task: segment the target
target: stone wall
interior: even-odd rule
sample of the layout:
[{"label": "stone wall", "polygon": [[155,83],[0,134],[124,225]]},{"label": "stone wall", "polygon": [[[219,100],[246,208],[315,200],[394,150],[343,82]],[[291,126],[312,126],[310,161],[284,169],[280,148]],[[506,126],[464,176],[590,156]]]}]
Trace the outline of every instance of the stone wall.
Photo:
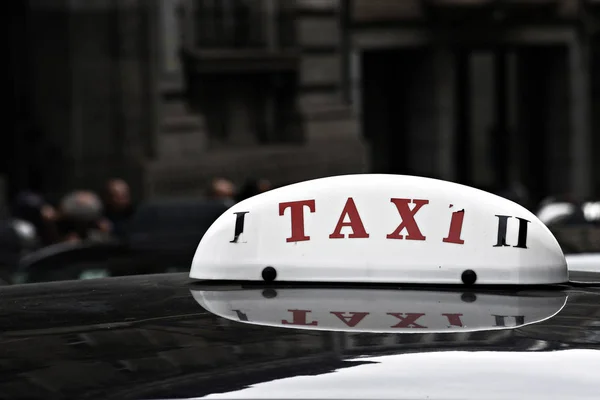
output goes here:
[{"label": "stone wall", "polygon": [[34,89],[33,98],[36,120],[47,137],[61,149],[60,164],[53,175],[58,190],[82,186],[96,188],[106,179],[114,175],[123,176],[131,181],[135,189],[140,190],[142,165],[149,148],[148,139],[151,135],[154,118],[151,67],[148,42],[149,4],[140,0],[117,1],[99,0],[93,1],[85,0],[59,1],[33,0],[31,4]]},{"label": "stone wall", "polygon": [[175,164],[155,163],[149,166],[147,186],[148,193],[155,196],[177,195],[182,196],[203,193],[212,178],[220,176],[227,177],[241,184],[248,178],[264,177],[270,179],[274,184],[278,185],[335,175],[367,172],[364,148],[361,142],[344,140],[324,146],[269,146],[247,149],[225,149],[210,151],[200,158]]},{"label": "stone wall", "polygon": [[[205,121],[206,131],[175,135],[162,132],[158,143],[168,144],[170,149],[159,148],[160,157],[149,164],[146,184],[150,195],[190,194],[201,191],[208,180],[216,176],[224,176],[239,182],[252,177],[265,177],[277,183],[284,183],[338,174],[361,172],[366,170],[364,145],[358,135],[357,118],[350,106],[343,101],[343,72],[345,67],[341,49],[342,34],[338,0],[296,0],[299,12],[294,26],[300,52],[298,71],[299,81],[296,88],[287,91],[299,108],[304,132],[303,143],[276,144],[260,145],[248,125],[249,118],[247,103],[242,105],[235,89],[242,81],[234,75],[227,78],[230,107],[234,112],[226,120],[238,128],[229,142],[217,145],[213,142],[207,144],[207,130],[211,129],[209,122],[218,120],[219,115],[207,115],[212,111],[193,108],[196,115]],[[291,0],[282,0],[288,7]],[[266,102],[275,100],[272,95]],[[275,137],[282,132],[274,132]],[[222,87],[216,89],[223,93]],[[211,79],[209,74],[204,79]]]}]

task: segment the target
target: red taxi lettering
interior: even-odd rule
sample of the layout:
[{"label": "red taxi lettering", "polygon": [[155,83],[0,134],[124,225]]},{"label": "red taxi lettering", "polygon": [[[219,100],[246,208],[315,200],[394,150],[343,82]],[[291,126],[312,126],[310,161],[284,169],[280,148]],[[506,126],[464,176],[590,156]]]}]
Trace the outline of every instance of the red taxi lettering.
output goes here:
[{"label": "red taxi lettering", "polygon": [[[426,238],[421,232],[414,218],[417,212],[425,205],[429,203],[429,200],[422,200],[416,199],[412,200],[415,205],[411,211],[410,207],[411,199],[392,198],[390,200],[396,207],[399,214],[402,219],[402,221],[395,231],[385,236],[389,239],[396,239],[417,240],[424,241]],[[407,234],[406,237],[400,233],[405,229],[406,229]]]},{"label": "red taxi lettering", "polygon": [[[429,200],[420,199],[391,198],[390,202],[394,204],[402,221],[392,233],[386,235],[386,239],[425,241],[426,237],[421,231],[415,219],[416,214],[420,211],[423,206],[429,204]],[[353,198],[348,197],[332,233],[327,236],[331,239],[358,238],[369,238],[370,234],[366,231],[364,223]],[[279,216],[284,216],[288,208],[290,210],[291,236],[286,238],[286,242],[310,241],[311,237],[305,233],[305,207],[311,213],[316,213],[316,203],[314,199],[304,200],[279,203]],[[441,239],[444,243],[464,244],[465,240],[461,238],[465,213],[464,209],[451,213],[448,235]],[[499,216],[498,242],[497,246],[506,246],[506,220],[511,217],[503,216]],[[527,230],[528,220],[520,220],[518,241],[516,247],[526,248]],[[236,224],[234,238],[231,242],[236,243],[244,227],[244,216],[249,212],[238,212],[236,216]],[[346,234],[341,232],[343,228],[350,228],[351,232]],[[450,208],[454,207],[450,203]]]},{"label": "red taxi lettering", "polygon": [[448,313],[443,313],[445,314],[440,314],[447,318],[450,325],[451,326],[463,327],[463,324],[460,317],[464,315],[462,314]]},{"label": "red taxi lettering", "polygon": [[304,207],[308,207],[311,213],[315,213],[315,200],[308,200],[279,203],[279,215],[283,216],[286,209],[290,208],[291,222],[291,237],[286,238],[286,242],[293,242],[306,241],[311,240],[309,236],[305,235],[304,226]]},{"label": "red taxi lettering", "polygon": [[362,321],[370,313],[364,312],[338,312],[332,311],[330,313],[336,316],[342,321],[349,327],[354,327]]},{"label": "red taxi lettering", "polygon": [[[464,209],[456,212],[452,213],[452,219],[451,217],[449,232],[447,237],[443,239],[443,242],[448,243],[460,244],[464,244],[464,240],[461,239],[462,227],[465,213]],[[452,207],[452,205],[449,206]]]},{"label": "red taxi lettering", "polygon": [[291,309],[287,311],[292,313],[292,320],[291,322],[287,320],[282,320],[281,323],[285,325],[289,325],[312,326],[317,326],[319,322],[315,321],[307,322],[308,314],[312,311],[310,310]]},{"label": "red taxi lettering", "polygon": [[[355,203],[351,196],[347,200],[333,233],[329,235],[329,239],[334,239],[345,238],[345,235],[341,233],[342,228],[349,227],[353,230],[348,236],[350,238],[368,238],[369,235],[366,231]],[[348,218],[348,222],[344,222],[346,215]]]},{"label": "red taxi lettering", "polygon": [[419,318],[425,315],[424,313],[387,313],[387,314],[395,317],[401,320],[396,324],[390,328],[426,328],[425,326],[415,323]]},{"label": "red taxi lettering", "polygon": [[[428,327],[422,324],[419,320],[423,317],[429,318],[429,322],[435,320],[435,326],[444,323],[447,328],[456,327],[464,327],[463,318],[465,314],[453,312],[436,314],[414,313],[385,313],[394,317],[398,320],[396,324],[389,327],[399,329],[405,328],[420,329],[428,329]],[[379,315],[369,312],[337,311],[329,311],[328,313],[333,316],[326,320],[331,323],[332,319],[341,321],[345,325],[351,328],[360,327],[369,315],[377,316]],[[291,313],[291,318],[281,320],[282,325],[311,326],[319,326],[324,321],[320,319],[314,319],[309,316],[314,310],[288,309],[287,312]],[[511,327],[523,325],[525,322],[525,316],[521,315],[508,316],[491,314],[492,320],[489,322],[495,322],[494,326],[501,327]],[[234,310],[240,321],[249,321],[249,316],[239,310]]]}]

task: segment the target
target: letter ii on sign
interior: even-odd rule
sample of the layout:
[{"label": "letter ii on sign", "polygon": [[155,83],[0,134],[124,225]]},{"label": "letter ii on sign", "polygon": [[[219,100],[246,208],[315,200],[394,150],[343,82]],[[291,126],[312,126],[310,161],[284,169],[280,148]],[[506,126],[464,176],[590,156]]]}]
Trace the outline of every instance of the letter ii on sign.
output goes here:
[{"label": "letter ii on sign", "polygon": [[[498,218],[498,224],[497,243],[492,247],[506,247],[510,246],[506,241],[508,219],[513,217],[504,215],[496,215]],[[525,219],[516,217],[519,221],[519,227],[518,234],[517,243],[514,247],[527,249],[527,243],[528,225],[529,221]]]}]

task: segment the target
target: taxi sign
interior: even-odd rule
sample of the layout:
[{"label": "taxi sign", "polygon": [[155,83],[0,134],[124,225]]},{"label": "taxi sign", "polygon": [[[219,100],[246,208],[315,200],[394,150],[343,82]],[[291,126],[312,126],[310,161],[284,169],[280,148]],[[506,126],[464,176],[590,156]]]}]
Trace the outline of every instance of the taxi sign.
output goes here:
[{"label": "taxi sign", "polygon": [[352,332],[393,333],[438,333],[467,332],[515,328],[544,321],[559,313],[567,302],[567,294],[557,291],[530,293],[501,294],[452,291],[412,290],[386,290],[348,289],[265,288],[259,289],[224,290],[191,290],[194,299],[209,312],[229,320],[258,325],[298,329]]},{"label": "taxi sign", "polygon": [[446,181],[410,176],[363,174],[316,179],[284,187],[252,197],[233,206],[215,221],[203,237],[194,256],[190,273],[190,278],[205,280],[374,283],[440,284],[552,284],[568,282],[568,272],[563,252],[550,230],[532,213],[516,203],[484,191]]}]

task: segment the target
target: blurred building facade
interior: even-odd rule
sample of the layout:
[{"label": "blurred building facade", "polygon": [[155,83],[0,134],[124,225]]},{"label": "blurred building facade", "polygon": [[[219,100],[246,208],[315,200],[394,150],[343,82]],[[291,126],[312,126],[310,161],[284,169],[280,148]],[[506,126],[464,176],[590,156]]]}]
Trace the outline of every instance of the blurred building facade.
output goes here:
[{"label": "blurred building facade", "polygon": [[217,175],[239,180],[260,175],[278,182],[293,181],[331,174],[364,171],[364,151],[351,108],[342,102],[341,81],[340,31],[337,27],[339,9],[332,3],[313,1],[247,0],[92,0],[27,0],[16,6],[8,24],[13,72],[8,80],[15,109],[10,129],[15,133],[5,140],[2,172],[7,178],[10,192],[29,185],[52,193],[81,185],[96,187],[110,175],[122,175],[147,195],[170,195],[202,190],[205,181]]},{"label": "blurred building facade", "polygon": [[171,192],[185,189],[209,176],[222,175],[242,180],[250,176],[263,176],[280,183],[340,173],[365,171],[365,147],[360,139],[353,109],[343,100],[342,75],[344,68],[341,53],[342,32],[339,26],[339,5],[335,2],[290,0],[172,0],[162,2],[160,36],[173,38],[163,42],[163,72],[169,67],[170,87],[162,90],[163,122],[176,120],[184,107],[200,121],[196,128],[171,134],[167,128],[159,138],[159,155],[151,164],[154,192]]},{"label": "blurred building facade", "polygon": [[122,175],[147,195],[176,194],[200,190],[207,179],[217,175],[238,179],[261,175],[282,183],[334,174],[366,171],[428,175],[484,187],[506,186],[510,181],[521,181],[537,195],[568,192],[583,196],[600,193],[600,162],[593,149],[600,149],[600,4],[595,0],[231,0],[30,0],[17,3],[5,26],[12,71],[6,79],[11,106],[9,135],[3,135],[0,174],[6,175],[8,192],[30,185],[51,192],[82,185],[96,186],[109,175]]},{"label": "blurred building facade", "polygon": [[377,172],[411,173],[435,176],[485,188],[503,189],[513,182],[520,182],[529,189],[534,202],[546,195],[569,193],[581,197],[600,194],[600,165],[595,154],[600,144],[600,57],[600,9],[598,0],[402,0],[353,0],[348,2],[350,9],[350,53],[353,60],[352,85],[361,115],[363,134],[370,145],[370,168]]}]

